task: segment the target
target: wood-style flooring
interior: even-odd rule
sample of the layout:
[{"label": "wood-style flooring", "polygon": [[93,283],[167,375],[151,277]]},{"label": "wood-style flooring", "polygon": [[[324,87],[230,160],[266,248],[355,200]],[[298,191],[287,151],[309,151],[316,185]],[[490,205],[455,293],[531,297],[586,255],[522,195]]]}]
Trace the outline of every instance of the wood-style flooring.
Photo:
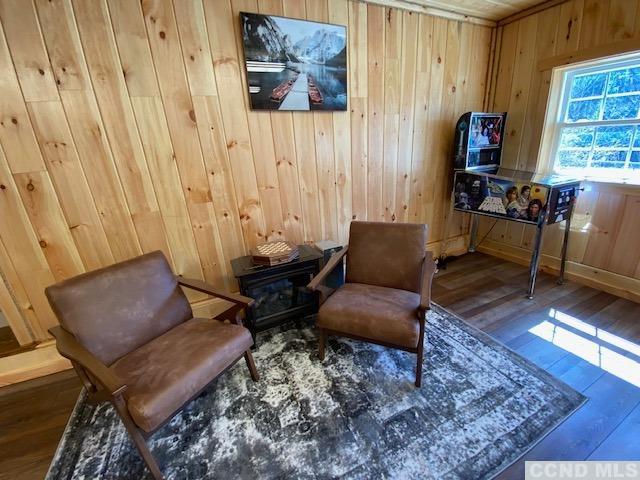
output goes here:
[{"label": "wood-style flooring", "polygon": [[80,391],[80,383],[73,370],[6,387],[0,388],[0,453],[0,480],[41,480],[45,475]]},{"label": "wood-style flooring", "polygon": [[[433,288],[433,300],[456,313],[587,396],[589,401],[533,448],[526,456],[503,473],[500,478],[524,478],[524,460],[640,459],[640,310],[639,304],[572,282],[559,287],[552,276],[541,273],[534,300],[525,299],[527,268],[475,252],[455,259],[436,275]],[[71,371],[0,389],[0,479],[22,480],[43,478],[81,387]]]},{"label": "wood-style flooring", "polygon": [[498,478],[520,479],[524,477],[524,460],[640,460],[640,326],[640,304],[573,282],[558,286],[555,277],[543,273],[539,275],[534,299],[525,298],[528,268],[479,253],[458,257],[439,272],[433,286],[433,300],[486,332],[588,397],[587,402]]}]

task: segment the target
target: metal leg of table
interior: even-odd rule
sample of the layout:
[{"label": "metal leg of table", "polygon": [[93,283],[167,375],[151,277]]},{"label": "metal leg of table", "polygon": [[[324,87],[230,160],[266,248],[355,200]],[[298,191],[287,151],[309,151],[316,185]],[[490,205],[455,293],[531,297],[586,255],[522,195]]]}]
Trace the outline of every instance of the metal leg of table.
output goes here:
[{"label": "metal leg of table", "polygon": [[574,201],[572,200],[571,206],[565,221],[566,222],[565,227],[561,256],[560,274],[557,283],[560,285],[564,284],[564,278],[566,258],[568,249],[568,243],[570,231],[570,227],[573,207]]},{"label": "metal leg of table", "polygon": [[468,248],[468,252],[476,252],[476,243],[478,227],[478,221],[479,223],[478,215],[471,215],[470,239],[469,247]]},{"label": "metal leg of table", "polygon": [[538,222],[536,233],[535,241],[530,264],[530,273],[528,290],[527,294],[527,298],[532,299],[536,281],[540,259],[540,253],[542,242],[542,238],[543,228],[546,221]]},{"label": "metal leg of table", "polygon": [[439,255],[437,262],[440,268],[446,268],[447,256],[447,251],[449,235],[451,221],[453,216],[455,200],[455,194],[452,190],[450,197],[449,208],[449,212],[448,216],[445,216],[444,229],[444,235],[442,241],[440,242]]}]

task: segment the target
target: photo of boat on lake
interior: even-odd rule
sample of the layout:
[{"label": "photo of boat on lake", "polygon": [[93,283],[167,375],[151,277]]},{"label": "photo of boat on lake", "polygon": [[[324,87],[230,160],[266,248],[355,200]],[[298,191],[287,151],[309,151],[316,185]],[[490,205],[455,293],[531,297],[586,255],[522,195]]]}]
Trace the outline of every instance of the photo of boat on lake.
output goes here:
[{"label": "photo of boat on lake", "polygon": [[276,16],[240,12],[242,31],[250,101],[252,109],[263,110],[299,110],[308,111],[325,110],[347,110],[347,42],[345,26],[293,19]]}]

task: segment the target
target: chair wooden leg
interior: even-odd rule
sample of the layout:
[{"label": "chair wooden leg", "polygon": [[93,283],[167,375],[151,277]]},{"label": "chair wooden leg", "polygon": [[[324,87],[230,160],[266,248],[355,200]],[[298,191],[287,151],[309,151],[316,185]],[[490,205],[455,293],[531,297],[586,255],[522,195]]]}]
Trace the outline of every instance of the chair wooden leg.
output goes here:
[{"label": "chair wooden leg", "polygon": [[321,328],[319,331],[319,351],[318,353],[320,361],[323,361],[325,357],[326,341],[327,335],[325,330]]},{"label": "chair wooden leg", "polygon": [[420,325],[420,330],[417,349],[416,377],[415,382],[415,386],[420,389],[421,386],[422,378],[423,356],[424,346],[424,342],[426,323],[426,312],[422,312],[419,319]]},{"label": "chair wooden leg", "polygon": [[164,477],[158,466],[156,461],[148,447],[146,441],[138,427],[135,424],[130,416],[124,401],[121,397],[116,397],[112,401],[136,447],[153,476],[155,480],[164,480]]},{"label": "chair wooden leg", "polygon": [[419,347],[417,354],[416,374],[415,385],[417,388],[421,388],[422,374],[423,352],[423,348]]},{"label": "chair wooden leg", "polygon": [[245,360],[250,371],[251,377],[256,383],[259,379],[259,375],[257,370],[250,350],[247,350],[244,355],[245,359]]}]

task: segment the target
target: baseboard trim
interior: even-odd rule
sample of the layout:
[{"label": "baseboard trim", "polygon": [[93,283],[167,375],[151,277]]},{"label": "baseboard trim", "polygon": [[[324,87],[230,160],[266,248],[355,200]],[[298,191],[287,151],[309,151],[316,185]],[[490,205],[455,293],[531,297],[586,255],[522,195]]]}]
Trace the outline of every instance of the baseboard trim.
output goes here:
[{"label": "baseboard trim", "polygon": [[442,256],[454,256],[461,255],[467,252],[468,239],[469,235],[468,234],[456,235],[458,236],[451,237],[446,240],[440,240],[427,243],[426,250],[433,252],[435,258]]},{"label": "baseboard trim", "polygon": [[54,342],[51,341],[32,350],[1,358],[0,359],[0,387],[6,386],[56,373],[72,368],[71,363],[57,352]]},{"label": "baseboard trim", "polygon": [[[640,280],[620,275],[612,272],[567,260],[565,268],[565,277],[569,279],[593,288],[599,289],[617,296],[640,303]],[[508,245],[487,239],[477,247],[477,251],[508,260],[523,265],[529,265],[531,254],[529,250],[519,247]],[[560,258],[542,254],[540,258],[540,267],[542,271],[553,274],[558,275],[560,268]]]}]

